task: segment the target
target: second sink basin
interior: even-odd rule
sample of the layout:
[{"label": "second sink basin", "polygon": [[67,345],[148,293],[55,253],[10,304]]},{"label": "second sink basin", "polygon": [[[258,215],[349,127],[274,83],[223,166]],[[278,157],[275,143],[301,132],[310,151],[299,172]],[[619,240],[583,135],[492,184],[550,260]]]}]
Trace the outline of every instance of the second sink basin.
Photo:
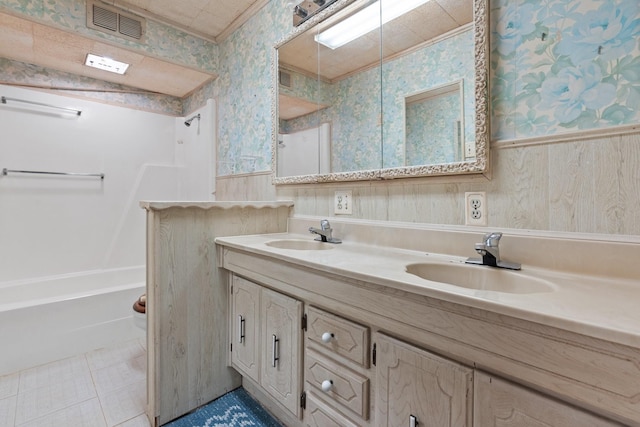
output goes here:
[{"label": "second sink basin", "polygon": [[268,246],[280,249],[299,250],[326,250],[333,249],[334,245],[313,240],[305,240],[285,239],[277,240],[271,241],[264,243]]},{"label": "second sink basin", "polygon": [[484,266],[476,266],[467,264],[445,263],[415,263],[406,266],[406,272],[426,280],[448,284],[470,289],[517,294],[524,294],[550,292],[554,290],[554,285],[546,280],[526,275],[516,271]]}]

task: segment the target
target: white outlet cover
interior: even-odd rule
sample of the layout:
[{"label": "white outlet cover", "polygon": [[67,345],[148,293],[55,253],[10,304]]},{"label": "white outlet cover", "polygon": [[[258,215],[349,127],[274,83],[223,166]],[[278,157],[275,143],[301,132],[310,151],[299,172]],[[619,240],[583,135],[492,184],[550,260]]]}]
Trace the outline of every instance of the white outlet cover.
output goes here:
[{"label": "white outlet cover", "polygon": [[486,192],[465,192],[465,225],[483,226],[487,226],[487,215]]},{"label": "white outlet cover", "polygon": [[335,191],[334,202],[334,214],[352,215],[352,206],[353,202],[351,190],[341,190]]}]

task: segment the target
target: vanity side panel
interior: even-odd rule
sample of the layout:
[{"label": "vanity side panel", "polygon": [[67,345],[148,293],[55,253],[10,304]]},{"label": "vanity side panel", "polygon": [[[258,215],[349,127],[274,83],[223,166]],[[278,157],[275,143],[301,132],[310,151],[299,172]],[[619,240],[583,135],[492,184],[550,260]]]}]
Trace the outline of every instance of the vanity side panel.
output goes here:
[{"label": "vanity side panel", "polygon": [[216,252],[215,238],[221,236],[285,232],[289,207],[242,207],[208,208],[179,206],[160,209],[153,212],[154,225],[148,238],[148,247],[153,249],[148,268],[154,268],[149,274],[154,278],[152,290],[147,286],[150,296],[148,321],[154,322],[149,327],[149,396],[153,398],[153,417],[158,425],[164,424],[240,386],[242,377],[228,365],[229,298],[226,272],[218,268]]},{"label": "vanity side panel", "polygon": [[146,378],[147,384],[147,399],[146,414],[151,426],[158,427],[157,418],[159,412],[156,389],[159,382],[157,376],[159,371],[154,367],[158,366],[157,355],[155,345],[156,326],[155,313],[150,308],[155,306],[156,290],[156,277],[155,260],[158,255],[157,239],[156,238],[159,234],[158,228],[159,222],[154,211],[147,210],[146,215],[146,307],[147,328],[146,333],[147,363],[147,374]]}]

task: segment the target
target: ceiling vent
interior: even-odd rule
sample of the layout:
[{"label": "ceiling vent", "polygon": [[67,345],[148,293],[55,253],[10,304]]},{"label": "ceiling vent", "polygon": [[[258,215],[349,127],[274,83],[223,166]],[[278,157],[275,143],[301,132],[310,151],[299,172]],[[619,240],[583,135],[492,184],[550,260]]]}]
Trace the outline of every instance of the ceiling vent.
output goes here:
[{"label": "ceiling vent", "polygon": [[146,24],[145,19],[98,2],[87,1],[87,27],[110,34],[137,41],[141,41],[144,35]]},{"label": "ceiling vent", "polygon": [[287,88],[292,88],[292,82],[291,75],[288,71],[279,70],[279,84]]}]

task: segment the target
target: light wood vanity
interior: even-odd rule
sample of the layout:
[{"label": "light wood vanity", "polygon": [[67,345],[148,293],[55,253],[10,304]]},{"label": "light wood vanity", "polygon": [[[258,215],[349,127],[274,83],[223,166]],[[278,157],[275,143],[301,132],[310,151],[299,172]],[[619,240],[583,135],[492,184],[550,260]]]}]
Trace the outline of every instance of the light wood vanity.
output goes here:
[{"label": "light wood vanity", "polygon": [[[219,265],[227,271],[230,290],[230,363],[243,377],[243,386],[287,426],[591,426],[640,425],[640,286],[637,266],[628,264],[640,252],[638,242],[612,242],[504,233],[502,258],[523,263],[523,274],[531,274],[554,281],[553,292],[517,294],[464,289],[415,278],[403,271],[405,265],[429,258],[458,263],[464,254],[473,255],[473,243],[482,236],[482,229],[414,228],[408,225],[361,224],[331,219],[335,235],[345,242],[329,250],[287,250],[265,244],[275,240],[313,240],[313,236],[304,233],[310,224],[317,226],[317,219],[292,218],[286,234],[217,238]],[[593,247],[605,250],[608,265],[598,268]],[[361,242],[376,237],[376,245]]]},{"label": "light wood vanity", "polygon": [[[307,228],[318,225],[320,218],[289,217],[291,203],[192,203],[142,203],[148,214],[148,414],[153,426],[162,425],[241,384],[287,426],[591,426],[640,425],[640,262],[640,243],[631,237],[619,239],[506,230],[500,248],[504,259],[524,264],[519,277],[551,282],[547,291],[520,294],[471,289],[426,280],[405,272],[408,264],[430,262],[460,265],[487,230],[331,219],[334,235],[344,242],[321,250],[309,250],[315,243]],[[269,243],[295,240],[295,250]]]}]

